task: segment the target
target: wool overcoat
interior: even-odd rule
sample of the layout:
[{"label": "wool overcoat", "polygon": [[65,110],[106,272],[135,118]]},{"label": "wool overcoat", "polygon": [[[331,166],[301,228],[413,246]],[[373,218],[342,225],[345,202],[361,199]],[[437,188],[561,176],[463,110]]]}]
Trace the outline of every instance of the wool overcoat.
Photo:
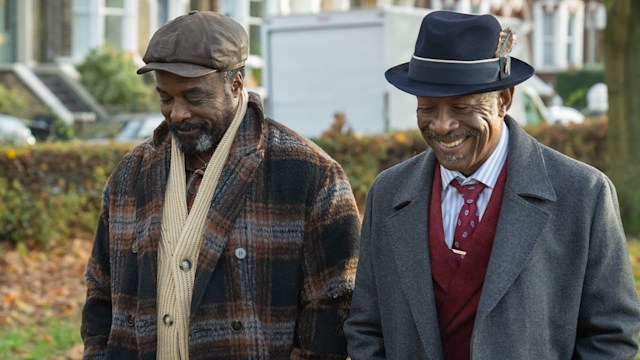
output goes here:
[{"label": "wool overcoat", "polygon": [[[507,177],[495,236],[471,338],[471,359],[631,359],[636,352],[638,331],[640,327],[640,308],[632,274],[614,186],[603,173],[540,144],[520,128],[513,119],[507,117],[505,121],[510,130]],[[393,359],[443,359],[433,287],[428,243],[429,207],[436,158],[433,152],[427,151],[380,174],[369,191],[362,231],[359,266],[350,316],[344,325],[352,360]]]},{"label": "wool overcoat", "polygon": [[[342,332],[342,325],[350,304],[358,256],[359,218],[352,190],[341,166],[314,144],[282,125],[264,116],[260,99],[251,93],[247,112],[237,133],[214,194],[206,222],[196,270],[188,337],[190,359],[293,359],[312,358],[345,359],[346,341]],[[170,163],[171,147],[167,126],[163,123],[156,131],[153,138],[134,148],[120,163],[110,177],[104,191],[101,214],[93,248],[86,272],[87,298],[83,313],[81,333],[85,344],[85,358],[134,359],[155,359],[157,335],[156,293],[157,283],[157,254],[161,233],[162,215]]]}]

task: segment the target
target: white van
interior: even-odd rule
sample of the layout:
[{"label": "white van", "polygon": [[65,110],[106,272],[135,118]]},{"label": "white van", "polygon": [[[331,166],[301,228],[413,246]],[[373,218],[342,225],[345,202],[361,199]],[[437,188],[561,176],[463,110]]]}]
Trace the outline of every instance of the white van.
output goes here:
[{"label": "white van", "polygon": [[[390,7],[361,9],[344,12],[330,12],[271,17],[265,20],[262,30],[262,43],[264,47],[264,65],[262,73],[266,96],[265,103],[268,114],[306,136],[317,136],[330,127],[336,113],[344,113],[348,127],[360,134],[376,134],[388,131],[412,129],[416,128],[416,97],[398,90],[385,80],[384,73],[388,68],[407,61],[412,56],[419,27],[429,9],[388,6]],[[548,119],[547,110],[534,88],[542,83],[539,78],[518,85],[510,114],[521,123],[531,124]],[[526,34],[519,18],[499,18],[504,27],[508,26],[520,33],[520,44],[513,56],[526,61],[528,57],[527,52]]]}]

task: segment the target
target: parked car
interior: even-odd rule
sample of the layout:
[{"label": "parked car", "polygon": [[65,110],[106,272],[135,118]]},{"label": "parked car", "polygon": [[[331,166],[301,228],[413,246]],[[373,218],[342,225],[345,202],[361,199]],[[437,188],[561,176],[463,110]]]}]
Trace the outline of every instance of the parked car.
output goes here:
[{"label": "parked car", "polygon": [[565,124],[574,123],[581,123],[584,121],[585,117],[581,112],[574,108],[565,106],[554,105],[549,107],[550,118],[550,122],[555,123]]},{"label": "parked car", "polygon": [[86,141],[99,143],[112,141],[121,142],[140,142],[152,136],[154,131],[164,119],[163,115],[159,113],[135,113],[133,114],[124,114],[118,115],[110,119],[88,124],[85,124],[83,128],[79,130],[79,138]]},{"label": "parked car", "polygon": [[26,124],[27,121],[16,117],[4,114],[0,114],[0,143],[25,144],[31,145],[35,144],[36,140],[28,126]]}]

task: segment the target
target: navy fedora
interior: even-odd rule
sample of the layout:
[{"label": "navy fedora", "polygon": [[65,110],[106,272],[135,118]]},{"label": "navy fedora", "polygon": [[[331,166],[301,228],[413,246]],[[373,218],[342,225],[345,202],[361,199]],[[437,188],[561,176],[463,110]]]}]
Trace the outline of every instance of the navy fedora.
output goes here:
[{"label": "navy fedora", "polygon": [[459,96],[493,91],[508,88],[524,81],[534,74],[534,69],[528,64],[509,55],[509,49],[513,44],[510,40],[507,48],[500,38],[505,39],[505,34],[496,18],[491,15],[475,15],[446,11],[434,11],[424,16],[418,35],[413,56],[409,62],[388,69],[385,73],[386,80],[401,90],[417,96],[436,97]]}]

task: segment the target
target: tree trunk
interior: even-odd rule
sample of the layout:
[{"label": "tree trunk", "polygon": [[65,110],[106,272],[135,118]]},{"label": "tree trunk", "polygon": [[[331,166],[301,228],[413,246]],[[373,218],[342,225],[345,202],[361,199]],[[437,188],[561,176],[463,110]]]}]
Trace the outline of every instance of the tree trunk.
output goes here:
[{"label": "tree trunk", "polygon": [[610,162],[608,174],[617,188],[623,222],[627,234],[633,236],[640,235],[640,21],[640,0],[606,0],[607,26],[605,32],[604,54],[605,68],[605,80],[608,86],[609,108],[609,116],[607,145]]}]

